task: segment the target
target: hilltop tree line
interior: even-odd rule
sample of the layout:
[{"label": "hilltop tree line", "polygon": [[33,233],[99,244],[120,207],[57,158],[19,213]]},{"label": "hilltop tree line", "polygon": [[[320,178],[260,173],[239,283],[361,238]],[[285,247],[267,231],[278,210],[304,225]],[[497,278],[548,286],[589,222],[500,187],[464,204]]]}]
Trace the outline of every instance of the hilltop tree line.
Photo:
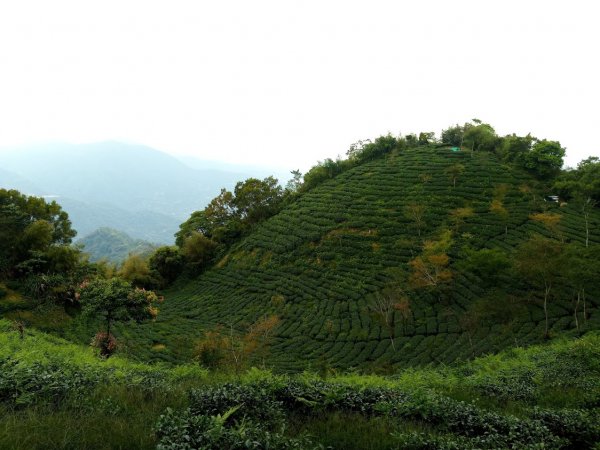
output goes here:
[{"label": "hilltop tree line", "polygon": [[462,151],[475,152],[491,152],[496,154],[504,161],[520,165],[541,180],[550,180],[558,175],[563,164],[565,150],[558,141],[539,139],[530,135],[520,136],[513,134],[500,137],[492,126],[474,118],[473,121],[460,125],[456,125],[442,131],[438,140],[433,132],[394,136],[390,134],[378,137],[373,141],[366,139],[352,144],[346,154],[346,158],[328,159],[318,163],[305,174],[298,191],[304,192],[333,177],[353,167],[378,158],[390,156],[412,148],[431,146],[435,148],[451,146]]}]

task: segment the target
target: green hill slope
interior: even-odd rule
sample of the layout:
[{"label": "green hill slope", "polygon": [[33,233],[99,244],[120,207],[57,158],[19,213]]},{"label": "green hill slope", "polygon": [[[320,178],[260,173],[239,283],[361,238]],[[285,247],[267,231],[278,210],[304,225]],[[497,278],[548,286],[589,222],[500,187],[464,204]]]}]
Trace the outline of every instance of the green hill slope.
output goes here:
[{"label": "green hill slope", "polygon": [[[467,248],[498,248],[510,253],[533,233],[551,235],[569,242],[584,243],[585,225],[577,207],[544,201],[534,179],[520,169],[502,164],[492,153],[453,152],[446,148],[418,148],[358,166],[315,188],[256,229],[199,278],[169,291],[156,323],[120,329],[130,349],[146,359],[174,361],[190,360],[195,341],[206,330],[219,324],[240,332],[264,314],[278,314],[281,322],[274,331],[269,360],[281,370],[295,370],[322,365],[337,367],[378,367],[448,362],[513,346],[539,342],[544,335],[544,316],[539,294],[509,272],[502,274],[492,290],[472,270],[458,269]],[[410,293],[410,311],[396,311],[393,347],[389,331],[368,308],[378,294],[396,280],[399,272],[409,272],[409,261],[422,253],[424,239],[436,239],[444,228],[452,230],[452,245],[448,253],[453,278],[442,294],[420,289]],[[558,291],[548,306],[551,332],[573,329],[574,322],[570,290]],[[598,286],[587,291],[587,328],[600,325]],[[549,230],[529,216],[544,209],[561,216],[558,228]],[[424,205],[424,224],[421,233],[405,212],[409,204]],[[591,247],[600,245],[600,215],[596,209],[590,217]],[[504,218],[489,209],[493,199],[500,199],[508,214]],[[457,208],[471,208],[472,216],[455,221]],[[464,166],[454,185],[451,167],[457,164]],[[161,352],[150,350],[160,344]]]},{"label": "green hill slope", "polygon": [[104,227],[96,230],[92,233],[77,241],[77,243],[84,245],[83,252],[90,254],[90,261],[97,261],[104,258],[113,262],[122,262],[130,253],[141,254],[150,253],[156,246],[146,241],[139,239],[135,239],[123,232],[109,228]]}]

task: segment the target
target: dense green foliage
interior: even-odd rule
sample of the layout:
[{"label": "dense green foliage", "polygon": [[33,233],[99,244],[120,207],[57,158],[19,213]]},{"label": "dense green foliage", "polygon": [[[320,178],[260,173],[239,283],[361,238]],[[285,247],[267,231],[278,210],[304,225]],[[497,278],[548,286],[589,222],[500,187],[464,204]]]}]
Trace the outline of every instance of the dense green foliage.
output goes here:
[{"label": "dense green foliage", "polygon": [[152,289],[153,288],[160,284],[160,275],[155,272],[150,268],[148,259],[138,254],[130,254],[123,262],[117,273],[119,277],[129,282],[136,287]]},{"label": "dense green foliage", "polygon": [[158,311],[157,307],[158,297],[153,292],[138,288],[133,289],[129,283],[119,278],[105,279],[98,278],[82,284],[77,298],[82,307],[83,316],[101,317],[105,324],[105,332],[100,333],[96,336],[101,355],[107,357],[113,353],[115,344],[111,332],[111,327],[114,322],[142,321],[156,317]]},{"label": "dense green foliage", "polygon": [[571,169],[566,170],[555,182],[555,187],[559,192],[563,198],[568,200],[575,199],[584,202],[594,202],[596,205],[600,200],[600,158],[596,157],[590,157],[580,162],[575,170]]},{"label": "dense green foliage", "polygon": [[559,175],[565,154],[565,150],[559,142],[536,138],[530,135],[525,136],[509,135],[502,137],[498,136],[492,126],[474,118],[472,123],[466,123],[462,126],[458,125],[442,131],[441,136],[442,143],[470,150],[471,152],[486,151],[495,153],[505,161],[515,163],[524,168],[541,180],[550,180]]},{"label": "dense green foliage", "polygon": [[335,177],[344,172],[363,163],[389,155],[394,154],[403,149],[427,144],[427,138],[420,141],[413,134],[406,137],[395,137],[389,134],[376,138],[373,142],[370,140],[359,141],[351,145],[347,153],[348,158],[344,159],[338,158],[337,160],[327,159],[311,168],[303,177],[303,181],[298,188],[298,192],[307,192],[325,181]]},{"label": "dense green foliage", "polygon": [[160,287],[166,287],[175,281],[182,271],[184,264],[184,259],[179,248],[176,246],[164,246],[158,248],[150,257],[148,263],[150,270],[151,270],[158,275]]},{"label": "dense green foliage", "polygon": [[78,259],[77,251],[69,246],[76,233],[72,228],[67,214],[55,201],[48,203],[42,198],[23,195],[17,191],[0,189],[0,276],[22,276],[44,272],[49,273],[63,273],[68,272],[74,268]]},{"label": "dense green foliage", "polygon": [[193,213],[190,218],[180,226],[180,230],[176,235],[176,242],[178,246],[183,247],[186,241],[194,232],[198,232],[218,243],[228,244],[240,236],[248,232],[253,226],[278,212],[282,198],[283,192],[276,178],[268,177],[263,180],[252,178],[237,183],[233,192],[223,189],[219,195],[212,200],[204,210]]}]

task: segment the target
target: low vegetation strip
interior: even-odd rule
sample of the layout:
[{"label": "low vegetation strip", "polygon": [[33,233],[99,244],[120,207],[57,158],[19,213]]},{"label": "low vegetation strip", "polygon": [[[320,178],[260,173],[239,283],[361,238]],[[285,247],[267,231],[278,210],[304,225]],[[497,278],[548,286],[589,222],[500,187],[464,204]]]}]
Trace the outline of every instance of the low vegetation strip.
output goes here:
[{"label": "low vegetation strip", "polygon": [[594,332],[577,339],[562,339],[546,345],[517,348],[457,365],[434,368],[408,369],[389,377],[351,373],[322,376],[309,372],[290,376],[257,369],[236,373],[210,372],[196,366],[149,366],[118,357],[100,361],[90,348],[81,347],[37,331],[27,330],[22,337],[9,321],[0,321],[0,448],[23,449],[61,448],[258,449],[325,449],[490,449],[507,448],[594,449],[600,440],[600,335]]}]

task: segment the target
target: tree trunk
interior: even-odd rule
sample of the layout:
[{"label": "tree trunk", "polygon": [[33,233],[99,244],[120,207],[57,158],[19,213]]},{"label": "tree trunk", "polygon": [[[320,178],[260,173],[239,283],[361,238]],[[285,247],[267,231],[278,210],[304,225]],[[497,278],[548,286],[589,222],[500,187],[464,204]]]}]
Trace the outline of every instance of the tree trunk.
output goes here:
[{"label": "tree trunk", "polygon": [[580,301],[580,291],[578,291],[577,294],[577,299],[574,311],[574,314],[576,329],[579,330],[578,313],[578,309]]},{"label": "tree trunk", "polygon": [[589,216],[589,212],[585,212],[584,215],[585,219],[586,237],[585,244],[586,248],[588,247],[589,243],[589,221],[588,223]]},{"label": "tree trunk", "polygon": [[473,357],[475,356],[474,349],[473,341],[472,340],[472,336],[470,331],[467,332],[467,333],[469,341],[471,352],[471,353]]},{"label": "tree trunk", "polygon": [[391,343],[394,353],[395,351],[395,346],[394,342],[395,332],[395,312],[392,311],[391,319],[389,328],[390,338]]},{"label": "tree trunk", "polygon": [[547,302],[551,287],[551,286],[547,284],[545,285],[544,302],[545,326],[545,330],[544,337],[547,338],[549,337],[549,323],[547,306]]},{"label": "tree trunk", "polygon": [[585,294],[585,289],[586,288],[582,289],[583,307],[583,320],[585,324],[587,320],[586,299]]}]

